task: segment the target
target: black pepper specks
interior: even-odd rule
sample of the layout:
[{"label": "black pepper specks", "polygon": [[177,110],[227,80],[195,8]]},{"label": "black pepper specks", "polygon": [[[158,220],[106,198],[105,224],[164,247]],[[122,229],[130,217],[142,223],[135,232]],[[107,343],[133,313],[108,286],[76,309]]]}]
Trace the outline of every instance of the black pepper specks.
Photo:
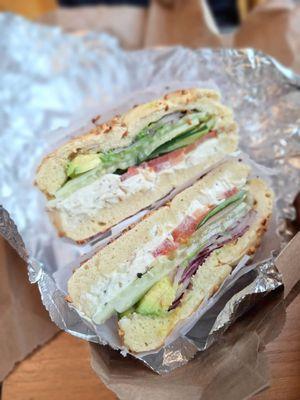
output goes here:
[{"label": "black pepper specks", "polygon": [[141,273],[137,273],[137,277],[140,278],[141,278],[143,274]]},{"label": "black pepper specks", "polygon": [[101,115],[97,115],[96,117],[92,118],[92,120],[91,120],[93,124],[97,124],[96,123],[101,117]]}]

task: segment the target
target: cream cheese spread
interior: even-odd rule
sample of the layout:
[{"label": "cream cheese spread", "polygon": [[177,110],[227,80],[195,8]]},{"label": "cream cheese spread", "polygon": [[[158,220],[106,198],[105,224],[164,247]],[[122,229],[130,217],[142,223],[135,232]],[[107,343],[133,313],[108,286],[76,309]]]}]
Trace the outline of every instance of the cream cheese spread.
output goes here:
[{"label": "cream cheese spread", "polygon": [[[151,233],[151,240],[145,244],[142,248],[136,250],[130,259],[125,262],[120,264],[113,272],[109,271],[106,276],[105,272],[94,281],[89,290],[90,291],[82,294],[82,300],[88,299],[96,309],[100,304],[104,304],[115,298],[116,294],[117,293],[124,289],[137,278],[138,274],[143,274],[148,270],[155,259],[152,253],[167,237],[173,240],[167,225],[163,227],[161,226],[158,227],[154,226]],[[160,234],[156,235],[159,230]]]},{"label": "cream cheese spread", "polygon": [[87,215],[90,217],[97,214],[100,210],[122,201],[136,193],[147,192],[154,189],[157,181],[161,175],[173,173],[176,170],[189,168],[198,164],[209,156],[213,155],[218,152],[218,138],[213,138],[200,144],[192,151],[186,155],[182,161],[158,172],[145,168],[140,168],[138,173],[122,181],[120,175],[110,173],[103,176],[96,181],[84,187],[79,189],[64,199],[56,199],[48,202],[48,208],[57,210],[67,214],[72,217],[81,219]]},{"label": "cream cheese spread", "polygon": [[98,180],[84,187],[79,189],[66,198],[62,199],[53,200],[48,203],[48,208],[54,208],[71,216],[89,215],[91,216],[95,214],[100,210],[110,205],[115,204],[135,193],[151,190],[154,186],[157,178],[155,173],[149,170],[144,169],[139,173],[123,181],[122,182],[119,175],[110,173],[105,175]]},{"label": "cream cheese spread", "polygon": [[238,175],[234,175],[228,171],[228,173],[225,173],[220,180],[215,180],[210,187],[206,187],[199,193],[199,197],[191,202],[189,206],[187,214],[192,215],[195,211],[199,211],[203,212],[208,211],[210,205],[218,206],[224,199],[224,193],[234,188],[241,189],[246,183],[247,178]]}]

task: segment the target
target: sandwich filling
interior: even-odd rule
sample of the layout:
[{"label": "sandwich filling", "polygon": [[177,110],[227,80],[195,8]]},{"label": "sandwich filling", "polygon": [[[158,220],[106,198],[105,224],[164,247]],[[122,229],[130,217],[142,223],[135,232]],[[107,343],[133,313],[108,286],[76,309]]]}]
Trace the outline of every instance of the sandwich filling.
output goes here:
[{"label": "sandwich filling", "polygon": [[[83,222],[86,215],[94,216],[102,209],[125,200],[136,193],[149,191],[154,189],[163,175],[171,174],[177,171],[192,167],[200,163],[205,161],[207,157],[216,155],[219,150],[217,134],[213,131],[211,132],[195,143],[184,148],[179,149],[134,167],[130,167],[124,174],[109,173],[101,177],[88,185],[77,190],[65,198],[59,198],[48,202],[48,208],[54,208],[71,216],[77,220],[77,223]],[[219,135],[225,135],[224,133]]]},{"label": "sandwich filling", "polygon": [[[193,153],[195,159],[195,153],[196,147],[202,143],[204,138],[208,139],[212,139],[216,137],[218,133],[212,130],[215,124],[215,117],[202,112],[195,111],[193,112],[177,112],[164,116],[159,120],[150,124],[141,131],[129,146],[101,153],[78,154],[68,163],[66,171],[68,178],[62,187],[55,194],[55,199],[64,199],[79,189],[99,180],[102,176],[111,175],[119,176],[121,182],[144,169],[148,169],[155,172],[177,164],[177,157],[182,162],[181,167],[187,166],[191,162],[191,154],[190,155],[190,161],[184,162],[185,155],[185,151],[175,152],[179,149],[187,148],[187,153]],[[161,158],[160,156],[169,154],[172,153],[175,155]],[[138,171],[131,167],[139,166]],[[154,161],[158,158],[158,164]],[[118,179],[115,177],[111,179]]]},{"label": "sandwich filling", "polygon": [[210,187],[203,190],[196,199],[192,201],[185,213],[178,216],[178,226],[153,226],[152,231],[152,239],[134,253],[131,259],[107,276],[100,276],[93,284],[89,291],[82,294],[82,301],[87,300],[94,305],[92,319],[96,323],[102,323],[115,313],[121,316],[135,312],[143,315],[160,316],[166,315],[178,306],[185,292],[191,288],[193,277],[209,255],[227,243],[237,239],[247,231],[256,215],[251,194],[247,189],[246,178],[242,178],[237,182],[231,182],[225,178],[221,181],[217,181]]}]

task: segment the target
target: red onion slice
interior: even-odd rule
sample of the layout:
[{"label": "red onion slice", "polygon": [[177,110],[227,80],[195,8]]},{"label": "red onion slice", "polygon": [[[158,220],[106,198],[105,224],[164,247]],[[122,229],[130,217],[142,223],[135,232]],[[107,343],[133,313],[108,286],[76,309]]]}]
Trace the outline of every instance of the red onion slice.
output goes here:
[{"label": "red onion slice", "polygon": [[213,251],[224,246],[225,244],[242,236],[249,228],[256,214],[255,210],[251,210],[232,228],[226,231],[226,235],[216,235],[212,237],[208,244],[197,255],[182,272],[179,266],[176,274],[174,278],[174,283],[179,282],[179,287],[177,291],[175,299],[169,309],[170,310],[174,309],[179,305],[184,292],[189,285],[192,277]]}]

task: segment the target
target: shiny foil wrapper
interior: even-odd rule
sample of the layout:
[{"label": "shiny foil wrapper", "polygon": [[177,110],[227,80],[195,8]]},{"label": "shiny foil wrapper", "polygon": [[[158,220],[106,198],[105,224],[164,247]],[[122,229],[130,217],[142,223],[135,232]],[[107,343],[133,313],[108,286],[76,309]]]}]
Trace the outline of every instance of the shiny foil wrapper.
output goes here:
[{"label": "shiny foil wrapper", "polygon": [[[222,101],[233,109],[240,128],[240,148],[260,165],[258,169],[269,181],[276,195],[275,215],[254,264],[235,271],[218,292],[206,304],[198,315],[185,326],[181,327],[178,336],[168,340],[166,346],[156,353],[140,355],[140,359],[156,372],[163,374],[186,363],[199,351],[205,350],[215,342],[234,321],[261,298],[282,285],[281,278],[274,264],[274,258],[284,243],[290,239],[290,233],[284,224],[284,219],[294,219],[294,211],[291,204],[300,186],[300,106],[299,77],[267,55],[250,49],[241,50],[227,49],[216,50],[208,49],[192,50],[180,47],[154,49],[126,52],[120,48],[116,39],[106,34],[67,35],[57,28],[41,26],[9,14],[1,14],[0,19],[1,74],[0,109],[1,116],[0,153],[2,163],[0,171],[0,232],[28,263],[30,281],[38,285],[43,302],[54,322],[62,329],[83,339],[120,348],[117,339],[111,335],[111,326],[98,327],[85,321],[65,300],[66,279],[71,266],[76,266],[84,253],[94,250],[92,245],[80,246],[58,237],[45,212],[45,199],[33,184],[36,167],[44,155],[71,136],[93,125],[91,118],[99,114],[107,116],[114,113],[121,97],[125,106],[133,105],[136,99],[149,99],[175,88],[198,86],[217,88],[222,93]],[[123,355],[127,351],[121,348]]]}]

